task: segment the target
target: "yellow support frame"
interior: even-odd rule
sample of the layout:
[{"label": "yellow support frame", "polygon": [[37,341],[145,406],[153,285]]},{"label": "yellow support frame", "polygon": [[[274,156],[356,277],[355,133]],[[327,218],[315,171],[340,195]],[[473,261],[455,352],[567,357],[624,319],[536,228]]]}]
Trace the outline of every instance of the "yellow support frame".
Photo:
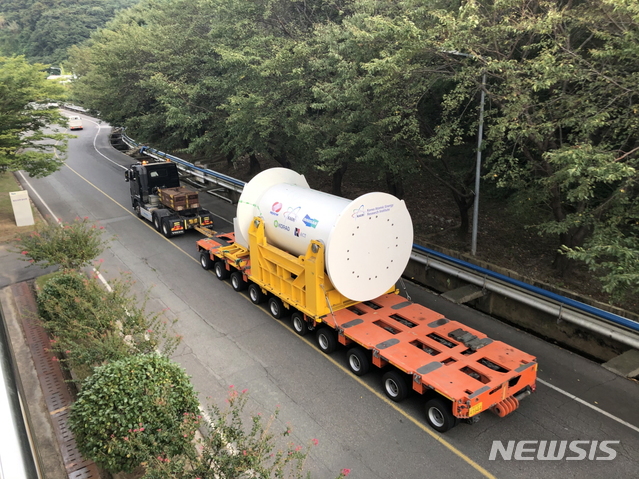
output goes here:
[{"label": "yellow support frame", "polygon": [[250,279],[261,287],[282,299],[286,307],[292,306],[316,321],[324,316],[358,303],[345,297],[336,290],[325,272],[324,255],[324,243],[314,240],[309,245],[305,255],[296,257],[268,243],[265,234],[263,218],[255,217],[251,225],[248,234],[250,261]]}]

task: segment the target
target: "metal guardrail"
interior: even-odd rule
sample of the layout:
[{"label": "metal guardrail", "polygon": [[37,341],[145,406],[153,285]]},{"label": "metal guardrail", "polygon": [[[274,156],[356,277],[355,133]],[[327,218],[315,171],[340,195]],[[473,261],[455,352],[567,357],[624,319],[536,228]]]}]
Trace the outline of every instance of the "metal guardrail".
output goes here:
[{"label": "metal guardrail", "polygon": [[[411,259],[427,266],[447,273],[464,281],[498,293],[566,321],[639,350],[639,322],[597,308],[506,276],[418,245],[414,244]],[[122,133],[122,140],[132,148],[140,148],[141,152],[154,158],[173,161],[193,175],[240,194],[245,183],[214,171],[199,167],[179,158],[139,144]]]},{"label": "metal guardrail", "polygon": [[419,245],[413,245],[414,252],[411,256],[412,260],[424,265],[438,270],[489,291],[497,293],[565,321],[639,350],[639,323],[623,317],[514,279],[481,267],[451,257]]}]

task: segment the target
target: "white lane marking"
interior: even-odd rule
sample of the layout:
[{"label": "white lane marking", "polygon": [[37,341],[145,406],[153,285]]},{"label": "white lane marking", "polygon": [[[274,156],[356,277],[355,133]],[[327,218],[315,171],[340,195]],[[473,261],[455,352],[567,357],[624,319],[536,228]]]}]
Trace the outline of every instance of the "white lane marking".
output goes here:
[{"label": "white lane marking", "polygon": [[633,425],[605,411],[598,407],[591,404],[586,401],[543,380],[537,377],[538,382],[578,402],[592,409],[597,412],[614,420],[615,421],[636,431],[639,432],[639,427]]}]

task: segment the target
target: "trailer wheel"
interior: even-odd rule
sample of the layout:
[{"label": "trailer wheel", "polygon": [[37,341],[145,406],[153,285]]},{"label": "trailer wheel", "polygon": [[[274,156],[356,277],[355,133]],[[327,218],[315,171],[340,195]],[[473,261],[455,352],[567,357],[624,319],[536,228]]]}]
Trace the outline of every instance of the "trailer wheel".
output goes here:
[{"label": "trailer wheel", "polygon": [[265,295],[257,284],[251,282],[248,286],[248,294],[251,302],[255,304],[259,304],[263,303],[265,299]]},{"label": "trailer wheel", "polygon": [[318,329],[316,333],[316,337],[319,349],[326,354],[332,353],[337,347],[337,340],[335,334],[333,330],[327,327],[323,327]]},{"label": "trailer wheel", "polygon": [[287,312],[281,299],[272,295],[268,300],[268,308],[272,316],[276,319],[281,319],[285,317]]},{"label": "trailer wheel", "polygon": [[229,276],[229,272],[226,268],[226,265],[224,261],[215,261],[213,265],[213,269],[216,276],[219,280],[224,280],[228,278]]},{"label": "trailer wheel", "polygon": [[291,321],[293,330],[299,335],[302,336],[306,335],[309,331],[308,324],[304,317],[303,313],[297,311],[292,314]]},{"label": "trailer wheel", "polygon": [[161,231],[161,228],[160,219],[157,214],[153,214],[153,223],[157,231]]},{"label": "trailer wheel", "polygon": [[384,374],[382,379],[385,393],[392,400],[396,402],[400,402],[408,396],[409,390],[405,380],[401,373],[395,370],[393,370]]},{"label": "trailer wheel", "polygon": [[230,276],[231,285],[236,292],[242,291],[247,288],[247,284],[244,280],[242,272],[238,271],[234,271]]},{"label": "trailer wheel", "polygon": [[162,231],[163,235],[167,238],[171,238],[173,236],[173,232],[170,228],[168,219],[163,219],[162,222],[161,227],[162,225]]},{"label": "trailer wheel", "polygon": [[362,376],[366,374],[370,369],[370,360],[367,352],[363,350],[359,347],[355,347],[348,350],[347,355],[347,359],[349,368],[354,374],[358,376]]},{"label": "trailer wheel", "polygon": [[213,261],[211,260],[210,255],[209,253],[205,251],[201,251],[200,256],[200,263],[203,269],[208,270],[210,270],[213,265]]},{"label": "trailer wheel", "polygon": [[439,397],[435,397],[427,401],[425,405],[426,419],[428,423],[431,427],[439,432],[445,432],[456,426],[459,420],[452,413],[452,405],[449,401]]}]

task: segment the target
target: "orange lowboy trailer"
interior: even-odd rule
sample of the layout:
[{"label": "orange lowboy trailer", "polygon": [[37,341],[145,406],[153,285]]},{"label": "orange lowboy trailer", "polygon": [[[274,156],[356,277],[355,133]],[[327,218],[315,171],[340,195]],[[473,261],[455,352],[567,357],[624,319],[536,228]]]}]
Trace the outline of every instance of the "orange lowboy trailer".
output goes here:
[{"label": "orange lowboy trailer", "polygon": [[490,410],[502,417],[519,408],[519,401],[535,390],[537,366],[535,358],[502,342],[492,340],[482,333],[400,296],[396,288],[372,300],[360,302],[349,300],[334,288],[325,272],[323,242],[311,241],[305,255],[294,256],[268,243],[264,231],[263,218],[255,217],[249,231],[248,247],[238,244],[233,233],[215,235],[206,230],[202,230],[208,237],[197,242],[202,268],[213,270],[220,280],[229,278],[235,291],[248,290],[249,299],[256,304],[267,302],[270,313],[278,320],[290,314],[293,330],[301,336],[314,331],[319,349],[328,354],[333,352],[340,344],[346,346],[349,369],[356,375],[364,375],[373,366],[384,369],[383,390],[390,399],[397,401],[405,399],[412,390],[425,397],[426,420],[436,431],[445,432],[462,420],[471,423],[478,419],[481,412]]}]

